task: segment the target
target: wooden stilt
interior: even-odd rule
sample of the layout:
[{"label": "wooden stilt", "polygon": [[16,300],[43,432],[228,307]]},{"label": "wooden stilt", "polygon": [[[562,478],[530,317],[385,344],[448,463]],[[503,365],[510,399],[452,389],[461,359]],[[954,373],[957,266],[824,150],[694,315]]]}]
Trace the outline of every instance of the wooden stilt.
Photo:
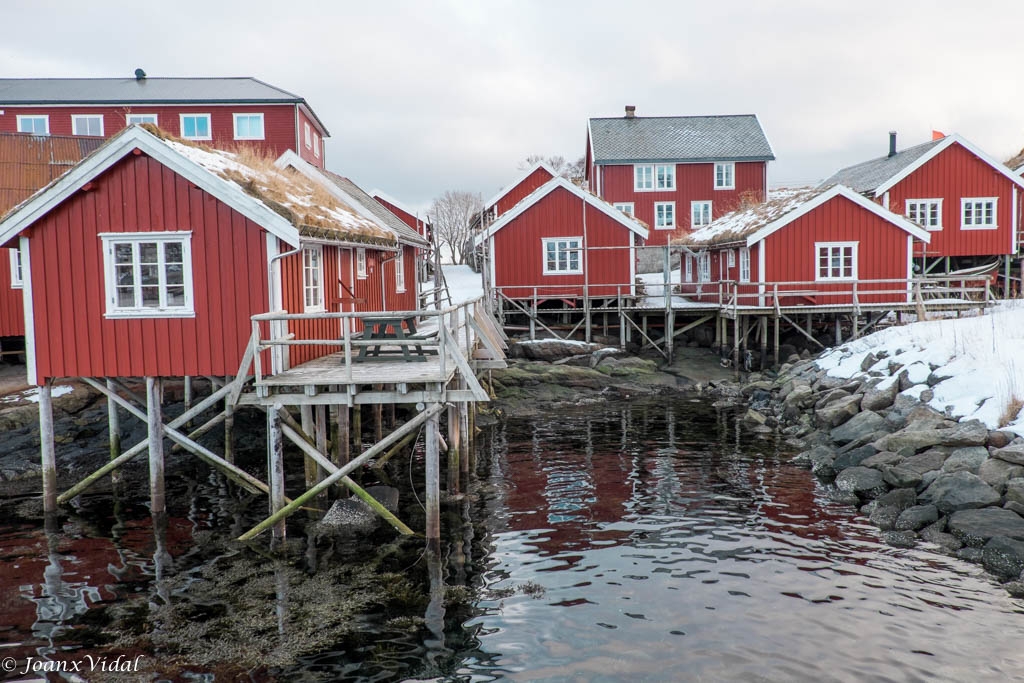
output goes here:
[{"label": "wooden stilt", "polygon": [[46,379],[38,389],[39,393],[40,437],[44,513],[54,513],[57,508],[57,481],[55,455],[53,414],[52,409],[52,380]]},{"label": "wooden stilt", "polygon": [[[393,429],[396,423],[396,403],[388,403],[385,407],[386,414],[385,415],[387,429]],[[395,391],[395,385],[390,385],[391,392]]]},{"label": "wooden stilt", "polygon": [[452,404],[447,409],[448,442],[448,462],[447,491],[449,495],[457,495],[460,491],[460,451],[461,437],[459,427],[458,409],[456,404]]},{"label": "wooden stilt", "polygon": [[[225,399],[224,408],[224,424],[225,444],[224,459],[228,462],[233,464],[235,447],[234,438],[234,405]],[[225,379],[225,385],[231,385],[232,378],[228,375]]]},{"label": "wooden stilt", "polygon": [[781,321],[778,315],[774,315],[774,320],[773,354],[774,366],[778,367],[780,360],[780,351],[779,347],[780,343],[780,327]]},{"label": "wooden stilt", "polygon": [[[184,408],[187,412],[191,407],[193,398],[193,385],[191,376],[184,376]],[[191,427],[191,423],[186,423],[186,428]]]},{"label": "wooden stilt", "polygon": [[835,345],[839,347],[842,343],[842,336],[840,319],[840,315],[838,313],[835,315],[834,326],[834,331]]},{"label": "wooden stilt", "polygon": [[722,318],[720,315],[716,315],[715,320],[715,327],[714,334],[713,347],[716,351],[720,351],[721,347],[721,324]]},{"label": "wooden stilt", "polygon": [[[268,476],[271,490],[270,501],[270,512],[272,516],[285,508],[285,487],[283,457],[283,438],[281,428],[281,419],[279,415],[280,405],[268,406],[267,414]],[[285,520],[282,518],[273,525],[273,537],[275,541],[284,539],[286,534]]]},{"label": "wooden stilt", "polygon": [[[315,409],[315,444],[317,449],[322,453],[328,453],[328,413],[326,405],[318,405]],[[322,481],[327,475],[326,469],[318,464],[316,468],[316,482]],[[326,492],[320,498],[319,502],[321,507],[326,507],[327,503]]]},{"label": "wooden stilt", "polygon": [[146,377],[146,386],[148,430],[149,470],[151,513],[157,514],[166,512],[163,438],[163,431],[162,412],[160,398],[162,391],[162,379],[157,377]]},{"label": "wooden stilt", "polygon": [[852,320],[852,339],[856,340],[859,336],[859,315],[855,312],[851,314]]},{"label": "wooden stilt", "polygon": [[426,527],[425,532],[428,552],[440,553],[440,483],[438,438],[439,434],[439,420],[436,414],[428,418],[426,422],[425,466],[426,492],[425,496],[426,508]]},{"label": "wooden stilt", "polygon": [[739,355],[740,341],[740,315],[735,313],[733,323],[733,331],[734,341],[732,349],[732,356],[734,372],[734,378],[738,380],[740,376],[740,359]]},{"label": "wooden stilt", "polygon": [[340,467],[348,463],[350,458],[351,448],[350,419],[351,409],[346,405],[338,405],[337,426],[337,437],[335,441],[334,456],[334,463]]},{"label": "wooden stilt", "polygon": [[476,468],[476,415],[477,407],[476,402],[471,402],[467,404],[468,410],[468,436],[466,448],[466,452],[468,463],[468,467],[471,472],[475,472]]},{"label": "wooden stilt", "polygon": [[760,357],[759,362],[761,370],[764,370],[767,364],[768,327],[768,318],[765,316],[760,316],[758,320],[759,324],[759,337]]},{"label": "wooden stilt", "polygon": [[352,437],[353,451],[358,453],[362,452],[362,406],[355,406],[352,411]]},{"label": "wooden stilt", "polygon": [[[119,416],[117,404],[109,397],[107,398],[108,420],[108,432],[110,455],[110,460],[116,460],[121,454],[121,446]],[[119,471],[115,470],[112,474],[111,478],[113,483],[119,482],[121,478]],[[115,390],[113,382],[108,379],[107,384],[108,389],[113,392]]]},{"label": "wooden stilt", "polygon": [[674,330],[675,326],[675,310],[669,307],[666,312],[665,323],[665,354],[669,364],[673,363]]},{"label": "wooden stilt", "polygon": [[470,470],[470,459],[468,454],[470,441],[469,432],[469,412],[467,402],[461,402],[457,404],[458,420],[458,430],[460,437],[460,473],[464,488],[469,486],[468,478]]},{"label": "wooden stilt", "polygon": [[[300,410],[301,428],[304,433],[312,435],[315,431],[312,405],[301,405]],[[307,455],[304,459],[304,473],[306,489],[310,488],[318,482],[317,475],[317,463]]]},{"label": "wooden stilt", "polygon": [[[383,438],[383,405],[378,403],[373,405],[372,409],[373,413],[375,443],[380,442]],[[376,391],[382,391],[384,385],[376,385]]]}]

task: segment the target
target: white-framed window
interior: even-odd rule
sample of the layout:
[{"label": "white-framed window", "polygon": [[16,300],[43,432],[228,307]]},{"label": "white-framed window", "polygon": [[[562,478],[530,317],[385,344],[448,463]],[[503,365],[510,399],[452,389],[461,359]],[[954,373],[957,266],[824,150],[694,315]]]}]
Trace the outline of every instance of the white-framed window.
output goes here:
[{"label": "white-framed window", "polygon": [[49,135],[49,119],[48,115],[17,115],[17,131],[21,133],[28,133],[38,135]]},{"label": "white-framed window", "polygon": [[87,136],[102,137],[104,133],[103,115],[72,115],[72,134],[78,136]]},{"label": "white-framed window", "polygon": [[404,259],[404,247],[400,245],[398,249],[395,262],[396,292],[405,292],[406,288],[405,280]]},{"label": "white-framed window", "polygon": [[911,221],[929,230],[937,231],[942,229],[942,198],[936,199],[908,199],[906,202],[906,217]]},{"label": "white-framed window", "polygon": [[239,140],[262,140],[265,138],[264,129],[264,117],[263,113],[233,113],[234,129],[234,139]]},{"label": "white-framed window", "polygon": [[304,122],[304,138],[305,146],[307,149],[312,147],[312,132],[310,124],[308,122]]},{"label": "white-framed window", "polygon": [[195,140],[208,140],[212,139],[211,119],[211,114],[180,114],[180,123],[181,137],[186,139]]},{"label": "white-framed window", "polygon": [[675,213],[675,202],[654,202],[655,222],[655,228],[662,230],[670,230],[676,228]]},{"label": "white-framed window", "polygon": [[634,169],[634,191],[668,191],[675,190],[675,164],[635,164]]},{"label": "white-framed window", "polygon": [[703,283],[710,282],[710,254],[707,252],[703,252],[697,255],[697,265],[698,281]]},{"label": "white-framed window", "polygon": [[961,198],[961,213],[962,219],[961,230],[997,229],[997,198],[993,197],[986,198]]},{"label": "white-framed window", "polygon": [[315,158],[320,158],[321,151],[321,139],[317,132],[313,132],[313,150]]},{"label": "white-framed window", "polygon": [[716,190],[727,189],[735,189],[735,164],[732,162],[719,162],[714,164],[714,187]]},{"label": "white-framed window", "polygon": [[358,279],[365,279],[367,276],[367,265],[366,252],[365,248],[356,248],[356,274]]},{"label": "white-framed window", "polygon": [[106,317],[194,317],[191,247],[191,231],[140,233],[100,233],[103,244],[107,303]]},{"label": "white-framed window", "polygon": [[20,248],[11,248],[9,249],[11,280],[11,288],[15,289],[19,289],[23,288],[23,271]]},{"label": "white-framed window", "polygon": [[741,247],[739,250],[739,281],[745,283],[750,282],[750,251],[748,247]]},{"label": "white-framed window", "polygon": [[158,125],[158,114],[138,114],[130,113],[126,115],[126,125],[145,124]]},{"label": "white-framed window", "polygon": [[857,260],[858,242],[817,242],[815,247],[817,262],[815,280],[820,281],[840,281],[853,280],[857,278]]},{"label": "white-framed window", "polygon": [[634,216],[634,202],[617,202],[613,204],[615,208],[630,216]]},{"label": "white-framed window", "polygon": [[325,310],[323,278],[323,251],[321,245],[305,246],[302,251],[303,259],[303,280],[304,302],[304,312],[317,312]]},{"label": "white-framed window", "polygon": [[735,267],[735,251],[731,249],[727,251],[727,268],[731,268]]},{"label": "white-framed window", "polygon": [[546,238],[542,240],[544,265],[543,274],[582,274],[582,251],[580,238]]},{"label": "white-framed window", "polygon": [[712,201],[693,201],[691,204],[691,227],[694,229],[710,224],[712,220]]},{"label": "white-framed window", "polygon": [[693,258],[689,253],[685,257],[685,282],[693,282]]}]

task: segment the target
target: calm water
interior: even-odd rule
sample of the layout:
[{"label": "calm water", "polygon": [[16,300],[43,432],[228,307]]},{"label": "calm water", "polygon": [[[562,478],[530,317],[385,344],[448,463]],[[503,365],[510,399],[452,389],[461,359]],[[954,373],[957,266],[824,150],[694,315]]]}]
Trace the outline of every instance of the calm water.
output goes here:
[{"label": "calm water", "polygon": [[[478,479],[471,495],[442,520],[449,535],[444,566],[412,565],[426,592],[428,570],[443,571],[447,584],[468,586],[469,605],[445,610],[437,599],[427,607],[425,625],[415,632],[393,628],[375,614],[365,615],[365,639],[335,644],[290,666],[266,669],[243,680],[394,680],[705,681],[1024,680],[1024,607],[974,566],[922,550],[895,550],[879,543],[876,530],[846,506],[833,503],[808,472],[789,466],[774,439],[742,432],[732,414],[685,400],[581,408],[538,419],[513,420],[487,431],[479,441]],[[212,559],[196,546],[201,535],[240,531],[260,512],[241,508],[218,479],[198,468],[190,477],[158,546],[143,504],[112,506],[102,496],[90,498],[61,534],[47,537],[33,522],[0,523],[0,652],[22,657],[68,647],[66,634],[112,601],[175,599],[160,593],[168,574],[197,572]],[[187,680],[235,680],[238,672],[217,676],[193,667]],[[268,595],[267,611],[301,608]],[[79,641],[79,652],[101,651]]]}]

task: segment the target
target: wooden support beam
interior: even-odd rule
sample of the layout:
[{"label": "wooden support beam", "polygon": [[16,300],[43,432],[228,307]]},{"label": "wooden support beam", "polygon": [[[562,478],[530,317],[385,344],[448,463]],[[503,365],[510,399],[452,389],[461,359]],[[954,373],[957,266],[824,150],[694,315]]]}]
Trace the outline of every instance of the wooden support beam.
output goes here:
[{"label": "wooden support beam", "polygon": [[[315,435],[315,445],[318,452],[326,454],[329,450],[328,435],[329,423],[327,405],[316,405],[314,412]],[[324,479],[327,475],[327,469],[318,461],[316,473],[316,482]],[[325,493],[317,503],[325,508],[328,502]]]},{"label": "wooden support beam", "polygon": [[[187,375],[183,378],[184,390],[184,395],[183,399],[184,407],[186,411],[191,407],[193,398],[193,386],[192,377]],[[190,428],[192,423],[187,423],[185,428]]]},{"label": "wooden support beam", "polygon": [[351,449],[350,418],[351,409],[348,405],[339,404],[337,407],[338,412],[337,419],[337,436],[335,440],[334,455],[333,461],[336,466],[341,467],[347,464],[350,459]]},{"label": "wooden support beam", "polygon": [[798,324],[785,315],[780,313],[780,317],[791,325],[793,328],[815,344],[817,344],[820,348],[824,349],[825,347],[807,331],[806,331]]},{"label": "wooden support beam", "polygon": [[[226,416],[223,411],[192,431],[186,436],[191,440],[196,441],[210,431],[215,427],[225,421]],[[182,445],[175,443],[171,450],[172,453],[178,452],[185,450]]]},{"label": "wooden support beam", "polygon": [[774,317],[773,349],[773,354],[774,366],[778,368],[780,361],[780,326],[781,322],[778,313]]},{"label": "wooden support beam", "polygon": [[456,403],[458,418],[458,431],[460,438],[460,476],[463,482],[463,487],[468,487],[469,483],[468,477],[470,470],[470,457],[468,452],[470,448],[469,421],[469,404],[462,402]]},{"label": "wooden support beam", "polygon": [[161,404],[162,379],[149,376],[146,380],[148,448],[149,456],[150,510],[153,515],[166,512],[163,437],[164,439]]},{"label": "wooden support beam", "polygon": [[[439,420],[436,413],[426,420],[425,468],[426,490],[425,496],[426,508],[426,536],[428,552],[440,553],[440,493],[439,452],[438,448],[439,434]],[[437,406],[439,413],[442,406]]]},{"label": "wooden support beam", "polygon": [[[234,458],[235,447],[234,436],[234,405],[225,400],[224,407],[224,428],[225,442],[224,459],[228,462],[234,464]],[[232,380],[231,376],[225,377],[223,386],[231,385]]]},{"label": "wooden support beam", "polygon": [[38,389],[39,393],[40,441],[44,512],[48,514],[55,512],[57,508],[57,481],[54,438],[55,440],[52,406],[52,380],[47,378]]},{"label": "wooden support beam", "polygon": [[[282,422],[279,414],[281,406],[272,406],[267,412],[268,477],[271,487],[269,502],[270,515],[269,519],[273,519],[285,506],[285,480],[283,458]],[[273,524],[273,540],[282,541],[286,536],[286,526],[285,519],[282,515]]]},{"label": "wooden support beam", "polygon": [[401,441],[395,445],[383,455],[375,460],[372,466],[374,470],[382,470],[384,465],[395,455],[415,441],[419,433],[411,433]]},{"label": "wooden support beam", "polygon": [[357,406],[353,409],[352,418],[352,426],[353,450],[356,452],[362,452],[362,406]]},{"label": "wooden support beam", "polygon": [[[116,460],[121,454],[120,423],[117,405],[109,396],[107,399],[108,421],[108,435],[110,455],[110,461]],[[117,483],[120,479],[120,472],[116,470],[112,474],[112,482]],[[115,391],[113,382],[107,379],[107,387],[111,392]]]},{"label": "wooden support beam", "polygon": [[734,372],[734,377],[737,381],[740,376],[740,359],[739,355],[740,343],[740,315],[735,315],[733,319],[734,347],[733,345],[732,356]]},{"label": "wooden support beam", "polygon": [[[301,429],[306,434],[314,434],[314,428],[313,405],[304,404],[300,406]],[[307,456],[304,459],[304,477],[306,489],[310,488],[317,483],[317,466],[316,461]]]},{"label": "wooden support beam", "polygon": [[457,404],[449,404],[447,411],[448,457],[447,482],[447,491],[449,495],[454,496],[460,492],[460,455],[461,437],[459,427],[459,420]]},{"label": "wooden support beam", "polygon": [[767,362],[768,326],[768,318],[764,316],[760,316],[758,319],[759,327],[759,343],[760,357],[759,361],[761,370],[765,369]]}]

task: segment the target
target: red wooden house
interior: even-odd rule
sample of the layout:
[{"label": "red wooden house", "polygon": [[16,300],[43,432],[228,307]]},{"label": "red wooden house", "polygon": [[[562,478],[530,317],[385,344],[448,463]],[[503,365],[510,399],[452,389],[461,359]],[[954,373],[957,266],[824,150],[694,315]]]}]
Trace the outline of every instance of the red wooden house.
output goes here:
[{"label": "red wooden house", "polygon": [[500,190],[483,204],[485,214],[488,224],[511,209],[523,199],[550,180],[558,175],[550,166],[541,161],[528,168],[513,182]]},{"label": "red wooden house", "polygon": [[988,262],[1019,252],[1020,198],[1024,180],[958,135],[944,136],[900,151],[896,151],[896,133],[890,133],[889,154],[885,156],[842,169],[822,184],[841,183],[929,230],[931,237],[922,268],[928,273],[940,260],[954,269]]},{"label": "red wooden house", "polygon": [[589,189],[600,197],[652,227],[648,245],[663,245],[728,213],[744,203],[763,201],[767,191],[767,162],[776,158],[755,115],[671,117],[636,117],[634,107],[627,107],[623,118],[593,118],[589,120],[585,158],[586,179]]},{"label": "red wooden house", "polygon": [[391,213],[400,219],[404,224],[412,229],[425,239],[429,241],[431,238],[431,226],[427,217],[420,214],[405,207],[397,200],[389,196],[378,190],[376,190],[371,193],[372,198]]},{"label": "red wooden house", "polygon": [[740,306],[853,306],[857,304],[908,303],[911,297],[912,259],[931,239],[931,234],[916,224],[881,207],[845,186],[837,185],[826,188],[785,192],[761,205],[732,213],[679,240],[685,248],[681,289],[683,295],[698,301],[723,304],[735,301]]},{"label": "red wooden house", "polygon": [[548,298],[570,299],[625,296],[633,293],[636,269],[636,245],[649,236],[646,226],[564,178],[554,177],[500,216],[475,238],[476,247],[488,241],[492,286],[509,299]]},{"label": "red wooden house", "polygon": [[[55,136],[40,136],[0,133],[0,218],[35,192],[61,175],[102,144],[102,138]],[[0,338],[24,336],[23,298],[20,255],[16,249],[0,249]]]},{"label": "red wooden house", "polygon": [[315,166],[324,167],[324,139],[330,134],[305,99],[254,78],[148,78],[140,69],[133,78],[0,79],[0,132],[110,137],[134,122],[152,124],[180,138],[200,141],[215,148],[226,149],[241,145],[254,146],[275,157],[291,148]]},{"label": "red wooden house", "polygon": [[[66,174],[25,202],[0,222],[0,246],[19,245],[22,255],[29,382],[39,384],[56,377],[224,376],[236,374],[251,333],[251,316],[267,311],[310,312],[337,310],[349,299],[364,268],[367,277],[400,250],[401,242],[392,231],[369,219],[296,172],[275,168],[271,159],[212,151],[164,137],[157,130],[134,126],[113,137]],[[311,319],[294,322],[289,330],[299,339],[339,337],[338,320]],[[416,291],[376,272],[385,299],[399,307],[413,307]],[[272,358],[278,370],[331,352],[334,348],[297,346]],[[366,296],[367,308],[377,303]]]}]

